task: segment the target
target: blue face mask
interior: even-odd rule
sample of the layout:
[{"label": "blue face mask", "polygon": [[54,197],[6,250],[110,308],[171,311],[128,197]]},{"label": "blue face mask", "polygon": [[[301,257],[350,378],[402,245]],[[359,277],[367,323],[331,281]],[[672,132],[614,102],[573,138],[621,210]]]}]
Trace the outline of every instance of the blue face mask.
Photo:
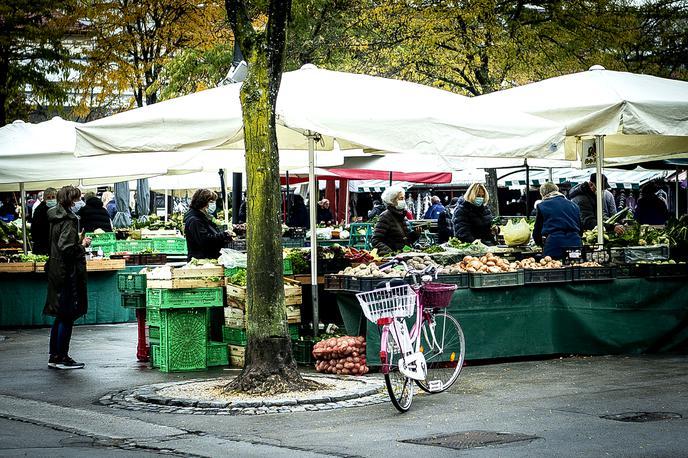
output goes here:
[{"label": "blue face mask", "polygon": [[49,208],[52,208],[56,206],[57,204],[57,200],[55,199],[48,199],[44,202],[46,202],[46,206]]},{"label": "blue face mask", "polygon": [[484,203],[484,198],[482,197],[476,197],[474,200],[474,204],[477,206],[482,206]]},{"label": "blue face mask", "polygon": [[76,202],[70,207],[70,209],[73,213],[77,213],[79,210],[85,206],[85,202],[84,202],[80,200]]},{"label": "blue face mask", "polygon": [[214,202],[210,202],[208,206],[208,214],[213,214],[216,210],[216,203]]}]

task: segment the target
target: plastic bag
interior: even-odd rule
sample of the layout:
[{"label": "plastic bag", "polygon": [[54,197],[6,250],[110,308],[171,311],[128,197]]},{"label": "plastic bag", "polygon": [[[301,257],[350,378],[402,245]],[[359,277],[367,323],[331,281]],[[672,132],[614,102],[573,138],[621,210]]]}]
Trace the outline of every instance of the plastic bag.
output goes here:
[{"label": "plastic bag", "polygon": [[246,268],[247,264],[247,257],[246,253],[245,253],[227,248],[222,248],[220,251],[220,256],[217,261],[224,266],[228,268],[232,268],[237,267],[242,268]]},{"label": "plastic bag", "polygon": [[511,246],[516,246],[526,244],[530,241],[531,233],[530,227],[527,221],[523,217],[517,223],[513,223],[513,220],[509,220],[505,226],[501,226],[500,229],[505,241],[506,245]]}]

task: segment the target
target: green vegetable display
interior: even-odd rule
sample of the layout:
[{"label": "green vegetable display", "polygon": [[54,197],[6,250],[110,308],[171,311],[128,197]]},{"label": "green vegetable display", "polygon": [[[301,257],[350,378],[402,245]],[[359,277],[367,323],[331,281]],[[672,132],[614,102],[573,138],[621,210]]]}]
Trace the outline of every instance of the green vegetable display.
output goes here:
[{"label": "green vegetable display", "polygon": [[229,277],[229,282],[235,285],[242,286],[246,286],[246,270],[244,269],[238,269],[238,271]]}]

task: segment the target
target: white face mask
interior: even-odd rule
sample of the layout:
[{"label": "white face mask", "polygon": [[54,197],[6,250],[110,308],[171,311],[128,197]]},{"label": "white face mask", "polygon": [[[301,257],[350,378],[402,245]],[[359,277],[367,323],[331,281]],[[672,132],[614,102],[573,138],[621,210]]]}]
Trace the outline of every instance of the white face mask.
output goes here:
[{"label": "white face mask", "polygon": [[57,200],[55,199],[47,199],[45,200],[47,208],[52,208],[56,206],[57,204]]},{"label": "white face mask", "polygon": [[406,208],[406,204],[405,200],[401,199],[403,200],[398,200],[396,204],[396,208],[399,210],[403,210]]},{"label": "white face mask", "polygon": [[480,206],[482,206],[484,202],[484,198],[482,197],[476,197],[474,201],[475,205]]},{"label": "white face mask", "polygon": [[216,203],[214,202],[210,202],[208,206],[208,214],[213,214],[216,210]]},{"label": "white face mask", "polygon": [[73,213],[77,213],[79,210],[85,206],[85,202],[84,202],[80,200],[78,201],[73,203],[73,204],[70,209]]}]

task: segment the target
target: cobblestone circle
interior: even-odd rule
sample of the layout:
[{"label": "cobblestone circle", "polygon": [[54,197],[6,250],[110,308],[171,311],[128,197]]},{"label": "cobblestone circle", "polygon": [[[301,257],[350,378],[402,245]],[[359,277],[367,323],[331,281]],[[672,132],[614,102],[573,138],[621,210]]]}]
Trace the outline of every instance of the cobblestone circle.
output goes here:
[{"label": "cobblestone circle", "polygon": [[344,379],[348,382],[355,381],[356,387],[339,390],[333,389],[331,394],[327,395],[304,396],[300,399],[255,397],[237,400],[204,400],[163,396],[160,392],[168,388],[182,385],[207,384],[210,380],[202,379],[163,383],[142,386],[110,393],[100,398],[99,403],[106,406],[136,411],[177,414],[206,415],[257,415],[329,410],[378,404],[389,401],[384,386],[384,382],[380,379],[372,377],[348,377],[344,378],[331,375],[309,374],[306,378],[320,383],[334,384]]}]

